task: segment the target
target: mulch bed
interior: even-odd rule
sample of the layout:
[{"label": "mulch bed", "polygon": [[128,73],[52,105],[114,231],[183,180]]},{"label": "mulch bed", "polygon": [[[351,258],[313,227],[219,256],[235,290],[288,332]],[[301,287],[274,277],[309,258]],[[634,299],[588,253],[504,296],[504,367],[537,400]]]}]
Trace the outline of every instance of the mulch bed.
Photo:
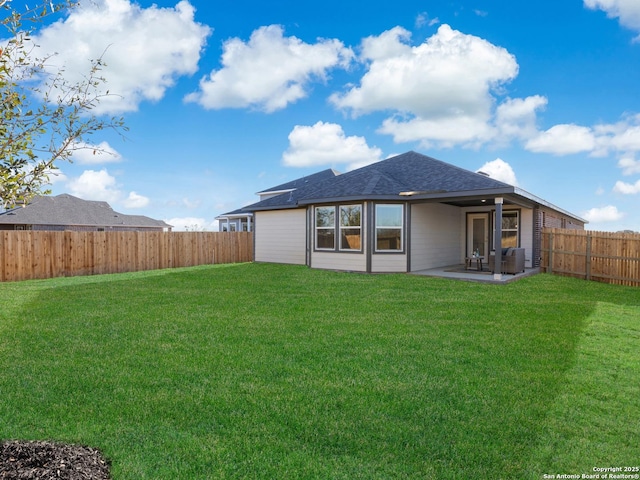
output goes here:
[{"label": "mulch bed", "polygon": [[110,480],[110,465],[99,450],[90,447],[40,441],[5,441],[0,444],[0,480],[10,480]]}]

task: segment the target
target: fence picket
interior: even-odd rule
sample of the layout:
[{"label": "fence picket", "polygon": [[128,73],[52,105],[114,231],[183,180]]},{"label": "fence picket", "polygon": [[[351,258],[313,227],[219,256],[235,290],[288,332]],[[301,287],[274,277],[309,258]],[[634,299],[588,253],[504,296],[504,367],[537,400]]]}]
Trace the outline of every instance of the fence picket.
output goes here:
[{"label": "fence picket", "polygon": [[58,277],[113,273],[192,266],[216,263],[236,263],[253,261],[253,234],[249,232],[77,232],[35,231],[0,231],[0,281],[16,281]]},{"label": "fence picket", "polygon": [[542,255],[542,271],[556,274],[621,285],[634,286],[640,286],[640,234],[619,234],[615,233],[551,228],[543,228]]}]

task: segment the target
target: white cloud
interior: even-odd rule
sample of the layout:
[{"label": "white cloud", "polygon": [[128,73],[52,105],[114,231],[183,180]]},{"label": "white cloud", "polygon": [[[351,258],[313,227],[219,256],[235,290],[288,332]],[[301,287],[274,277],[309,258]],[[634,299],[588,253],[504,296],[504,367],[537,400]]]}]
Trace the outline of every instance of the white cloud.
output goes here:
[{"label": "white cloud", "polygon": [[143,208],[149,205],[150,201],[147,197],[140,195],[133,191],[129,193],[127,198],[123,201],[123,205],[127,208],[132,209]]},{"label": "white cloud", "polygon": [[181,200],[181,203],[185,208],[190,209],[194,209],[199,208],[202,202],[202,200],[200,199],[192,200],[186,197]]},{"label": "white cloud", "polygon": [[607,206],[599,208],[593,208],[583,213],[582,217],[587,220],[591,223],[595,223],[610,222],[619,220],[623,218],[624,214],[618,211],[617,207],[613,206]]},{"label": "white cloud", "polygon": [[[607,13],[608,18],[618,18],[621,25],[633,30],[640,31],[640,3],[636,0],[584,0],[584,4],[587,8],[594,9],[599,9]],[[636,41],[640,40],[640,36],[636,37]]]},{"label": "white cloud", "polygon": [[102,99],[94,111],[98,113],[113,113],[137,110],[139,103],[146,100],[153,101],[161,100],[167,89],[174,85],[178,76],[195,74],[201,52],[211,31],[210,27],[194,22],[195,9],[188,1],[182,0],[173,8],[160,8],[154,5],[146,9],[128,0],[85,0],[64,19],[42,29],[35,40],[41,47],[36,53],[39,57],[52,52],[58,53],[49,63],[65,67],[65,78],[73,83],[79,81],[90,72],[90,61],[102,57],[107,66],[99,73],[107,80],[102,88],[110,91],[111,95]]},{"label": "white cloud", "polygon": [[640,125],[637,124],[639,118],[636,116],[631,119],[625,120],[616,124],[610,125],[602,125],[600,126],[605,148],[608,147],[619,152],[640,152]]},{"label": "white cloud", "polygon": [[99,171],[91,170],[86,170],[78,177],[69,181],[67,185],[70,194],[86,200],[97,200],[111,202],[116,202],[121,196],[115,177],[111,176],[105,168]]},{"label": "white cloud", "polygon": [[268,112],[276,111],[307,96],[308,84],[314,79],[325,80],[329,69],[336,67],[346,67],[353,57],[353,52],[337,40],[320,39],[314,44],[308,44],[295,37],[284,37],[282,26],[272,25],[259,28],[253,32],[247,43],[236,37],[225,42],[221,61],[223,66],[220,70],[215,70],[200,81],[200,91],[187,95],[186,100],[198,103],[208,109],[235,108],[253,107]]},{"label": "white cloud", "polygon": [[86,200],[106,201],[112,206],[119,204],[129,209],[136,209],[145,207],[149,205],[150,201],[149,199],[132,191],[126,198],[114,176],[110,175],[106,169],[98,170],[86,170],[78,177],[66,180],[66,188],[70,194]]},{"label": "white cloud", "polygon": [[218,231],[218,221],[207,221],[203,218],[199,217],[177,217],[179,218],[163,219],[167,224],[172,225],[174,231]]},{"label": "white cloud", "polygon": [[613,188],[614,192],[623,194],[628,195],[634,195],[640,193],[640,179],[634,184],[626,183],[621,181],[617,181]]},{"label": "white cloud", "polygon": [[[378,35],[363,39],[361,61],[368,63],[368,70],[362,78],[359,85],[351,88],[345,93],[332,95],[330,100],[336,107],[349,110],[356,116],[376,111],[390,111],[398,113],[384,123],[381,132],[391,134],[397,142],[414,141],[452,143],[474,143],[488,141],[494,134],[490,125],[495,98],[493,92],[517,76],[518,68],[515,58],[509,52],[478,37],[461,33],[441,24],[436,34],[420,45],[413,47],[409,45],[410,33],[399,26]],[[454,128],[460,131],[452,134],[450,126],[463,125]],[[446,124],[448,128],[436,128],[440,124]]]},{"label": "white cloud", "polygon": [[72,160],[78,164],[91,165],[120,162],[122,158],[121,154],[108,144],[109,143],[104,141],[97,145],[86,143],[76,143],[73,147]]},{"label": "white cloud", "polygon": [[596,140],[592,129],[587,127],[570,124],[558,124],[532,138],[526,142],[525,148],[530,151],[540,153],[550,153],[556,155],[565,155],[593,151],[596,146]]},{"label": "white cloud", "polygon": [[545,108],[548,102],[547,98],[539,95],[523,98],[506,99],[502,104],[497,107],[495,117],[495,122],[499,132],[496,140],[503,142],[513,139],[527,140],[537,135],[536,118],[537,111]]},{"label": "white cloud", "polygon": [[632,157],[625,156],[620,158],[618,162],[618,166],[623,170],[623,174],[626,175],[640,174],[640,161],[636,160]]},{"label": "white cloud", "polygon": [[484,172],[494,179],[515,186],[519,185],[514,171],[510,164],[499,158],[495,160],[485,163],[477,172]]},{"label": "white cloud", "polygon": [[61,169],[57,169],[47,173],[47,174],[49,178],[49,182],[47,182],[51,185],[60,184],[68,181],[67,177]]},{"label": "white cloud", "polygon": [[427,12],[422,12],[416,17],[415,24],[415,28],[419,29],[425,26],[432,26],[440,23],[439,17],[431,18],[430,17]]},{"label": "white cloud", "polygon": [[407,120],[401,116],[397,116],[386,119],[377,131],[379,133],[392,135],[396,143],[420,141],[423,148],[429,148],[436,144],[442,148],[449,148],[461,143],[467,146],[474,146],[482,143],[490,139],[494,133],[490,125],[482,119],[471,115],[459,115],[450,117],[436,118],[427,118],[417,117]]},{"label": "white cloud", "polygon": [[640,161],[636,160],[636,156],[640,151],[640,115],[625,115],[621,121],[611,124],[600,124],[593,127],[593,131],[596,139],[596,146],[591,156],[605,156],[611,153],[615,154],[618,158],[618,165],[623,171],[623,175],[630,175],[640,173]]},{"label": "white cloud", "polygon": [[283,155],[283,163],[287,166],[300,167],[334,165],[339,164],[348,164],[349,170],[381,160],[382,151],[378,148],[368,146],[364,137],[354,136],[346,136],[340,125],[331,123],[318,122],[312,126],[295,126],[289,135],[289,147]]}]

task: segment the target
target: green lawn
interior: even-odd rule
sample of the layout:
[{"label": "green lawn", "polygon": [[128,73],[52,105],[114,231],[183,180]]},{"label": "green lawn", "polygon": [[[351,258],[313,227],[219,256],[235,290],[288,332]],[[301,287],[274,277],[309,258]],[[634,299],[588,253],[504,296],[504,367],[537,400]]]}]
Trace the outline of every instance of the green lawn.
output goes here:
[{"label": "green lawn", "polygon": [[311,270],[304,267],[263,264],[241,264],[141,273],[0,284],[0,439],[49,440],[85,444],[99,448],[112,462],[113,479],[301,479],[542,479],[544,475],[593,473],[593,468],[640,465],[640,290],[540,274],[508,285],[488,285],[406,275],[364,275]]}]

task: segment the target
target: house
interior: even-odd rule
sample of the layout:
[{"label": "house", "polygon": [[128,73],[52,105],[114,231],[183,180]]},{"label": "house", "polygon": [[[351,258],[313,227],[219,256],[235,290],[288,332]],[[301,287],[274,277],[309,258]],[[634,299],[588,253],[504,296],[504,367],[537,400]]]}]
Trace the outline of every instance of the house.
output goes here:
[{"label": "house", "polygon": [[494,251],[499,257],[504,247],[517,247],[525,249],[525,267],[538,267],[541,255],[541,231],[544,226],[583,229],[586,221],[519,188],[491,178],[484,174],[469,171],[415,152],[411,151],[340,175],[331,175],[317,181],[297,182],[281,193],[267,197],[240,210],[253,217],[255,261],[307,265],[312,268],[368,272],[411,272],[463,263],[475,251],[486,258]]},{"label": "house", "polygon": [[67,230],[78,231],[170,231],[172,227],[163,221],[139,215],[127,215],[114,211],[107,202],[83,200],[68,194],[62,194],[55,196],[37,196],[24,206],[19,206],[0,213],[0,230],[46,230],[63,231]]},{"label": "house", "polygon": [[[261,201],[270,198],[289,193],[295,190],[316,182],[335,177],[340,174],[331,168],[326,170],[279,185],[257,193]],[[252,231],[252,225],[253,213],[245,208],[241,208],[221,215],[215,218],[219,223],[219,231]]]}]

